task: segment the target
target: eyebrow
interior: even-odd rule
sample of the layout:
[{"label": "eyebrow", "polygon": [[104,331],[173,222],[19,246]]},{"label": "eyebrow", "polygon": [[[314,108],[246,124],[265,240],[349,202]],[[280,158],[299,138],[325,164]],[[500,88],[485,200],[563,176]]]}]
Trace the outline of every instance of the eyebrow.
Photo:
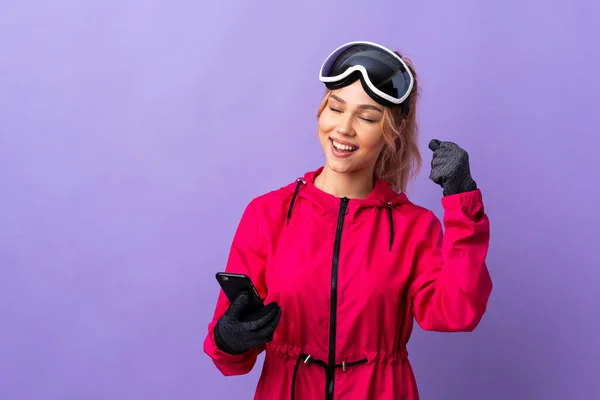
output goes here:
[{"label": "eyebrow", "polygon": [[[382,114],[383,112],[383,110],[377,106],[365,104],[363,104],[358,106],[359,109],[369,109],[381,112]],[[345,100],[344,100],[339,97],[335,95],[331,94],[330,97],[331,98],[332,98],[340,103],[344,104],[346,103]]]}]

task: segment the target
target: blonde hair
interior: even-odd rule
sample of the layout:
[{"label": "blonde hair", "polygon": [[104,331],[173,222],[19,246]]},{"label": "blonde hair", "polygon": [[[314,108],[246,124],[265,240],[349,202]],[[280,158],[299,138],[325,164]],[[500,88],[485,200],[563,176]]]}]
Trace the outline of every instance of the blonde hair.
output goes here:
[{"label": "blonde hair", "polygon": [[[418,145],[418,130],[416,106],[420,92],[419,81],[412,62],[407,58],[396,52],[408,66],[414,77],[414,85],[409,96],[409,111],[406,116],[402,115],[401,107],[385,107],[381,124],[385,144],[376,162],[375,169],[376,176],[385,181],[397,192],[406,192],[409,181],[414,179],[420,170],[422,163],[422,159]],[[328,89],[318,109],[317,118],[321,115],[332,92]]]}]

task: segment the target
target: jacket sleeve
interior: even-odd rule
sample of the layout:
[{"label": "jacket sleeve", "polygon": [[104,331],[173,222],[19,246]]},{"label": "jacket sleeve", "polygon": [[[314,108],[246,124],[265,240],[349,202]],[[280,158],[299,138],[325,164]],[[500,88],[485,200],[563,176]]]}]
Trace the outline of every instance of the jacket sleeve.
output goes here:
[{"label": "jacket sleeve", "polygon": [[[256,214],[252,202],[245,209],[238,226],[231,246],[225,271],[231,273],[247,274],[253,282],[260,297],[264,299],[267,291],[265,279],[265,272],[266,258],[259,243],[258,223]],[[224,293],[220,290],[213,318],[208,327],[208,332],[204,342],[204,351],[212,360],[221,373],[226,376],[249,374],[255,364],[258,356],[265,348],[264,346],[250,350],[240,355],[230,355],[220,350],[215,343],[214,328],[217,322],[228,308],[230,303]]]},{"label": "jacket sleeve", "polygon": [[485,312],[492,289],[492,282],[485,261],[488,251],[490,234],[489,221],[484,211],[481,192],[477,190],[443,197],[444,218],[445,234],[438,218],[429,210],[420,223],[425,232],[417,247],[413,276],[409,288],[409,297],[412,301],[412,312],[417,323],[423,330],[445,332],[470,331],[476,328]]}]

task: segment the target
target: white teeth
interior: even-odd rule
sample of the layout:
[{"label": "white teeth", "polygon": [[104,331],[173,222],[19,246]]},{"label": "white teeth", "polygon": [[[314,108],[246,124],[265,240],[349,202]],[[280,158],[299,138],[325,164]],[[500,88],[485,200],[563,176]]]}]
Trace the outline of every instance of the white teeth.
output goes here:
[{"label": "white teeth", "polygon": [[352,147],[344,145],[332,140],[334,147],[340,150],[351,151],[355,150],[358,148],[356,147]]}]

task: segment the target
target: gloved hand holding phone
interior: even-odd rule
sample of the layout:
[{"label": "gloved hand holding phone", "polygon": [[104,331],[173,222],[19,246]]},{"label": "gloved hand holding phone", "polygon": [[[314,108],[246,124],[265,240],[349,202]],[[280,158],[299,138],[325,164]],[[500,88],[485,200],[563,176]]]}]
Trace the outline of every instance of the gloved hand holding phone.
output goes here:
[{"label": "gloved hand holding phone", "polygon": [[273,302],[265,306],[257,312],[247,313],[246,310],[249,304],[250,297],[247,292],[240,292],[217,323],[214,330],[216,345],[224,352],[237,355],[242,354],[251,349],[256,348],[271,341],[281,316],[282,310],[278,304]]}]

